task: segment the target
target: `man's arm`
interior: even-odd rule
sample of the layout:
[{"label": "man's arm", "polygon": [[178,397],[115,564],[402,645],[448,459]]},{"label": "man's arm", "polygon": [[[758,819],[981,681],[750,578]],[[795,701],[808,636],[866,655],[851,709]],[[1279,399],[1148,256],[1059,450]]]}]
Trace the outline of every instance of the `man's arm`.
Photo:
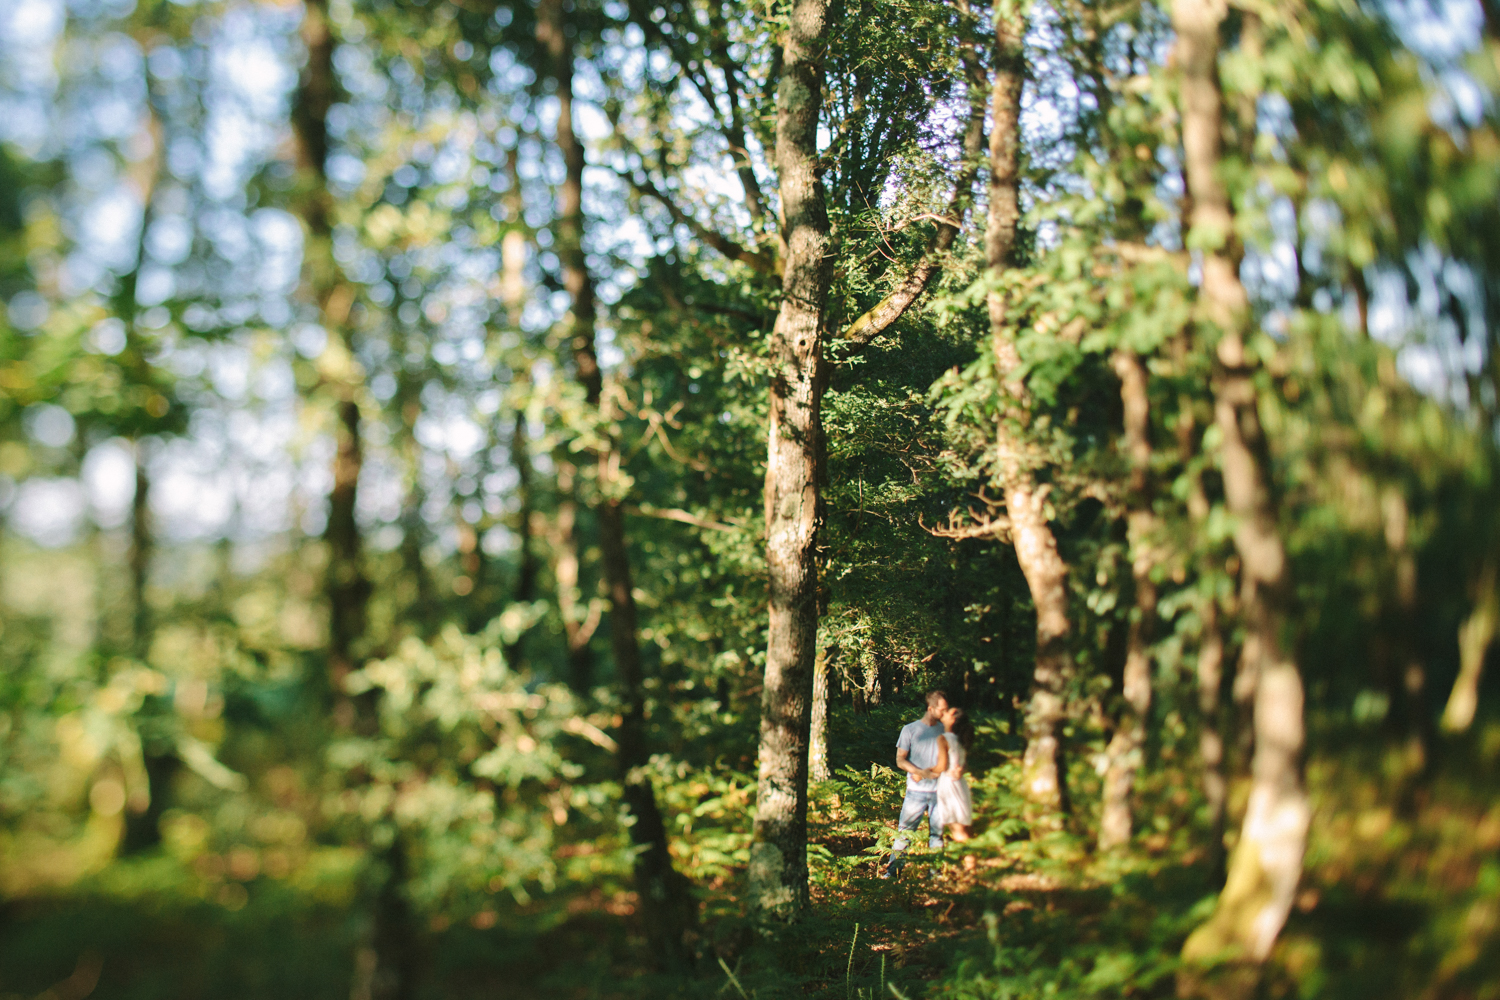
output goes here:
[{"label": "man's arm", "polygon": [[909,759],[909,751],[904,748],[897,748],[897,768],[910,774],[921,780],[935,776],[915,765]]}]

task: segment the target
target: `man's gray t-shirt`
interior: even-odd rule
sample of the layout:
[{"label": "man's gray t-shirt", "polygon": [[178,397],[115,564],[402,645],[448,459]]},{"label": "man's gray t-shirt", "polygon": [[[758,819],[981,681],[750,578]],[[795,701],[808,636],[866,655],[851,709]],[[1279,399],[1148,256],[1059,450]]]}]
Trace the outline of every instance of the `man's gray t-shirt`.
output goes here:
[{"label": "man's gray t-shirt", "polygon": [[[937,765],[939,756],[939,742],[945,730],[942,724],[930,726],[920,719],[904,726],[898,739],[897,748],[906,750],[911,763],[922,770],[931,769]],[[907,791],[936,792],[939,781],[935,778],[920,780],[908,772],[907,777]]]}]

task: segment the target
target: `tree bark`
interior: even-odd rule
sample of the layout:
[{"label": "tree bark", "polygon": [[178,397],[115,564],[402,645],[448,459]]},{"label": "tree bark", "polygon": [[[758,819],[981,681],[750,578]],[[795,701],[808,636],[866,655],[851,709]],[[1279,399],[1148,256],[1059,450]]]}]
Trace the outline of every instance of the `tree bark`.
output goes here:
[{"label": "tree bark", "polygon": [[806,813],[812,682],[818,619],[816,542],[822,517],[820,486],[825,451],[820,406],[827,377],[823,353],[833,242],[818,165],[817,130],[823,87],[823,63],[827,34],[827,0],[793,0],[782,46],[782,70],[776,94],[776,160],[786,252],[781,303],[770,340],[771,379],[764,497],[769,598],[768,642],[761,707],[757,801],[749,869],[750,905],[763,915],[789,920],[808,905]]},{"label": "tree bark", "polygon": [[[1035,819],[1052,823],[1066,804],[1060,737],[1064,714],[1064,685],[1073,668],[1067,642],[1071,629],[1067,606],[1066,569],[1046,514],[1046,488],[1036,483],[1021,431],[1026,411],[1024,391],[1007,381],[1021,364],[1014,340],[1007,328],[1004,297],[997,291],[988,296],[989,317],[998,370],[1010,393],[1010,406],[997,424],[997,458],[1012,542],[1037,612],[1037,642],[1032,686],[1025,715],[1026,745],[1022,766],[1022,794],[1042,812]],[[985,256],[993,278],[1011,266],[1019,219],[1020,115],[1025,69],[1024,42],[1026,12],[1000,0],[994,8],[997,54],[993,87],[988,220]]]},{"label": "tree bark", "polygon": [[1130,622],[1122,687],[1123,707],[1115,732],[1106,750],[1107,766],[1104,778],[1099,848],[1106,851],[1128,844],[1132,833],[1132,797],[1136,775],[1143,762],[1147,721],[1152,695],[1150,646],[1156,618],[1157,591],[1150,574],[1155,561],[1154,548],[1157,523],[1151,509],[1148,375],[1140,356],[1123,347],[1113,356],[1113,367],[1121,381],[1126,450],[1132,463],[1128,525],[1136,606]]},{"label": "tree bark", "polygon": [[[617,733],[618,761],[626,807],[634,820],[629,830],[634,847],[634,878],[640,901],[642,923],[654,963],[665,970],[684,969],[691,958],[687,935],[696,910],[687,881],[673,868],[665,824],[646,770],[650,762],[646,731],[644,675],[639,646],[637,616],[625,531],[623,499],[616,486],[620,455],[613,439],[595,451],[598,497],[596,507],[602,566],[610,608],[610,637],[622,706],[622,719]],[[575,375],[591,408],[605,427],[610,414],[602,412],[603,381],[595,346],[596,297],[583,246],[584,216],[582,207],[584,150],[573,127],[573,49],[565,27],[563,0],[541,0],[537,9],[536,37],[550,61],[559,107],[555,137],[566,168],[560,191],[554,244],[571,304],[569,340]]]},{"label": "tree bark", "polygon": [[[1281,643],[1290,589],[1288,560],[1276,524],[1264,437],[1257,414],[1256,357],[1246,351],[1242,333],[1249,302],[1237,275],[1233,216],[1229,198],[1218,177],[1222,139],[1222,99],[1217,70],[1220,27],[1228,8],[1219,0],[1173,0],[1172,19],[1176,31],[1185,175],[1192,202],[1190,245],[1203,253],[1199,323],[1219,331],[1213,387],[1215,422],[1222,439],[1220,458],[1227,508],[1235,520],[1234,543],[1241,567],[1241,609],[1246,623],[1242,665],[1254,676],[1252,784],[1244,822],[1229,863],[1227,881],[1212,915],[1185,942],[1179,993],[1244,996],[1254,989],[1260,963],[1266,959],[1288,915],[1300,878],[1311,811],[1301,776],[1304,692],[1298,665]],[[1202,966],[1228,957],[1230,967],[1217,976],[1203,977]]]},{"label": "tree bark", "polygon": [[819,781],[827,780],[830,776],[828,761],[827,726],[828,710],[828,682],[829,678],[828,651],[827,646],[819,648],[815,657],[809,747],[809,766],[812,780]]}]

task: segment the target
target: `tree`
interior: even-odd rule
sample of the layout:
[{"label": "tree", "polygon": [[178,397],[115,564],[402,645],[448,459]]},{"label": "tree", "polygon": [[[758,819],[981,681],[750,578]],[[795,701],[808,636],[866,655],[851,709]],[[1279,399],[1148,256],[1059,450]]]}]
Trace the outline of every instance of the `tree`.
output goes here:
[{"label": "tree", "polygon": [[1300,878],[1310,811],[1301,776],[1304,693],[1299,668],[1283,641],[1290,587],[1288,561],[1279,531],[1265,459],[1266,442],[1258,413],[1258,356],[1244,344],[1248,302],[1236,268],[1234,214],[1219,174],[1223,124],[1218,64],[1220,28],[1225,8],[1198,0],[1176,0],[1172,12],[1176,31],[1185,174],[1193,208],[1188,243],[1203,250],[1199,327],[1204,343],[1215,333],[1214,417],[1221,441],[1220,459],[1227,508],[1236,519],[1234,540],[1242,571],[1241,608],[1247,631],[1240,668],[1253,676],[1255,744],[1250,797],[1240,837],[1229,860],[1227,881],[1212,917],[1189,937],[1182,954],[1189,967],[1229,951],[1238,962],[1263,963],[1291,908]]},{"label": "tree", "polygon": [[775,164],[778,176],[783,240],[786,247],[781,302],[770,344],[771,381],[765,492],[765,522],[769,593],[768,645],[761,708],[759,764],[754,841],[751,849],[750,892],[753,905],[771,916],[791,917],[807,905],[806,832],[808,741],[817,628],[817,535],[822,516],[818,485],[825,459],[821,407],[827,375],[823,353],[834,248],[823,186],[818,174],[817,130],[823,97],[823,62],[829,25],[827,0],[794,0],[782,45],[781,76],[777,83]]},{"label": "tree", "polygon": [[561,0],[542,0],[537,11],[536,39],[548,59],[559,107],[555,137],[566,167],[559,194],[554,236],[565,288],[571,300],[566,339],[576,379],[583,388],[588,418],[599,422],[594,432],[604,440],[594,447],[597,498],[595,506],[605,584],[609,598],[611,647],[623,711],[618,733],[618,761],[625,803],[632,817],[631,838],[635,846],[634,875],[642,908],[643,926],[654,958],[664,969],[682,969],[689,960],[685,935],[694,918],[694,906],[686,883],[673,868],[666,829],[649,774],[650,753],[646,740],[646,699],[633,584],[627,544],[618,446],[606,422],[612,418],[604,398],[604,380],[595,343],[596,293],[584,250],[583,177],[586,153],[574,127],[573,48],[565,25]]}]

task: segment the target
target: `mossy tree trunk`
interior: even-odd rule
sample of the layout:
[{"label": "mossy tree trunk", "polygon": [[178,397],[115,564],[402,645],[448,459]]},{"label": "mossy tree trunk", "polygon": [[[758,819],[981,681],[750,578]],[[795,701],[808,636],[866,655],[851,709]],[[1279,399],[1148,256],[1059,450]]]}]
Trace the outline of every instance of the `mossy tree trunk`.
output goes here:
[{"label": "mossy tree trunk", "polygon": [[768,644],[761,707],[757,802],[748,872],[751,907],[764,915],[790,920],[808,905],[807,826],[808,743],[818,616],[817,538],[822,516],[820,488],[824,457],[821,404],[827,376],[823,351],[827,299],[832,277],[833,240],[819,168],[817,129],[823,93],[823,62],[828,30],[827,0],[793,0],[783,38],[782,71],[776,95],[775,164],[779,178],[785,256],[781,302],[769,345],[771,376],[764,500],[769,596]]},{"label": "mossy tree trunk", "polygon": [[[1036,650],[1032,684],[1025,715],[1026,747],[1023,758],[1023,793],[1039,810],[1037,819],[1050,824],[1066,803],[1060,738],[1065,713],[1064,685],[1073,668],[1067,642],[1071,633],[1066,582],[1067,571],[1047,515],[1046,490],[1037,484],[1024,435],[1026,404],[1023,390],[1013,389],[1009,406],[997,425],[996,451],[1011,540],[1036,608]],[[995,4],[996,66],[993,82],[988,223],[986,233],[986,263],[995,275],[1014,265],[1013,255],[1020,216],[1020,124],[1025,65],[1026,8],[1001,0]],[[1009,327],[1003,295],[994,291],[987,297],[993,345],[1001,377],[1007,379],[1020,367],[1020,357]]]}]

